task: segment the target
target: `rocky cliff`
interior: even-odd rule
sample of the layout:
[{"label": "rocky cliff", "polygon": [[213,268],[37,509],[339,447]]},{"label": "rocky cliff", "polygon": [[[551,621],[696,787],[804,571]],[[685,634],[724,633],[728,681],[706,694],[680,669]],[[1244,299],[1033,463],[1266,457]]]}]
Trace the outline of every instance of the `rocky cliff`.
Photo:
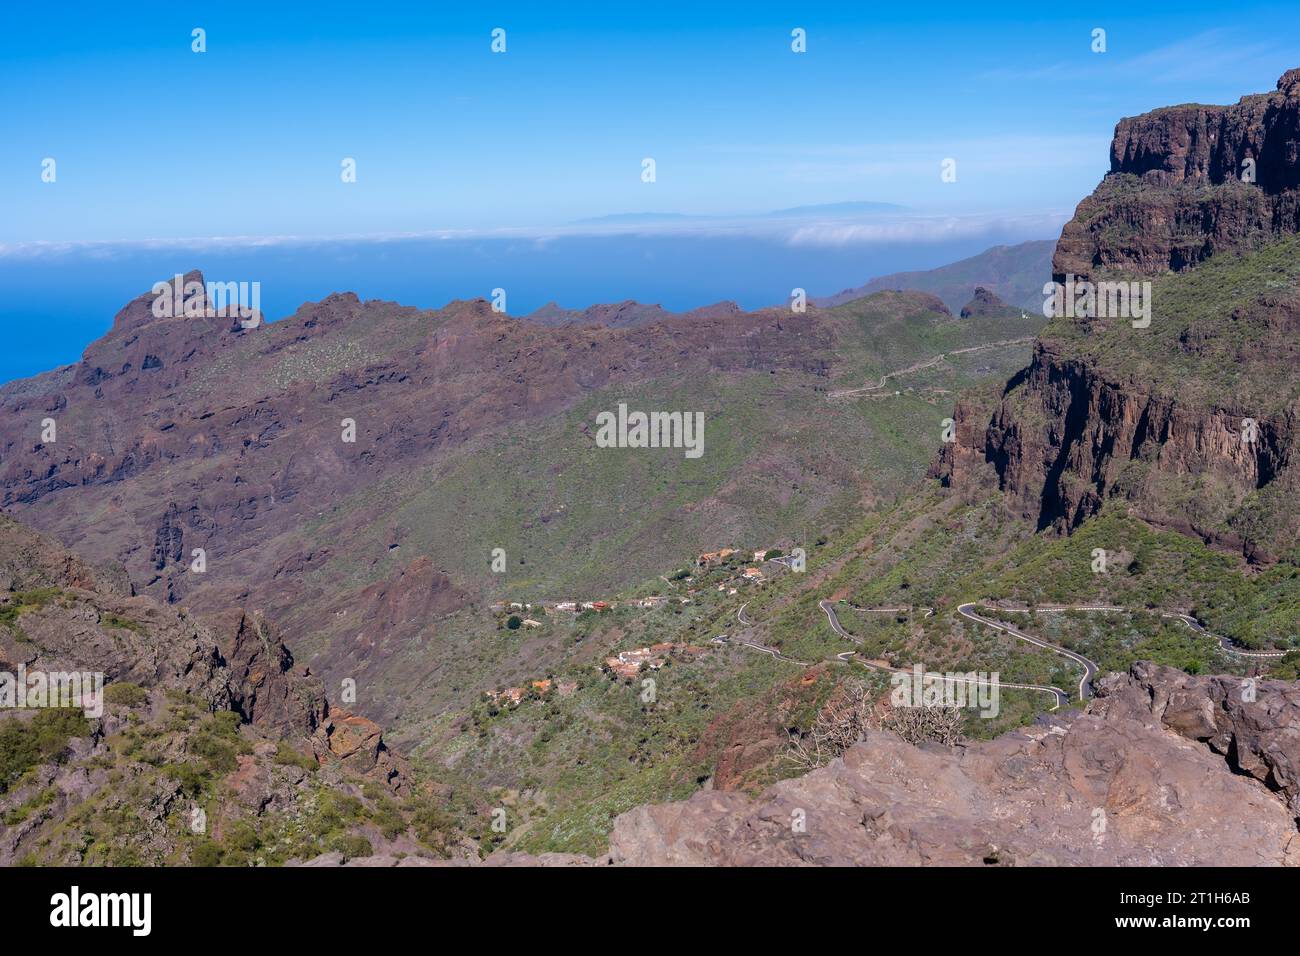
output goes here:
[{"label": "rocky cliff", "polygon": [[1189,268],[1221,251],[1256,247],[1280,236],[1300,230],[1300,68],[1283,74],[1274,93],[1247,96],[1232,106],[1186,105],[1166,108],[1119,121],[1111,148],[1111,171],[1095,192],[1080,204],[1072,221],[1064,227],[1052,264],[1058,282],[1067,274],[1083,276],[1110,269],[1152,275]]},{"label": "rocky cliff", "polygon": [[[1149,322],[1101,310],[1053,320],[1038,338],[1030,365],[997,393],[967,394],[956,407],[956,440],[942,448],[931,472],[956,489],[974,489],[996,483],[1019,511],[1042,526],[1070,530],[1115,499],[1152,524],[1188,533],[1259,562],[1271,562],[1300,544],[1300,521],[1287,503],[1300,485],[1295,458],[1300,389],[1294,370],[1300,357],[1300,240],[1297,231],[1300,71],[1290,71],[1273,94],[1246,98],[1235,107],[1176,107],[1120,123],[1112,150],[1114,170],[1062,232],[1056,255],[1057,272],[1087,275],[1102,271],[1124,279],[1160,272],[1151,289]],[[1242,183],[1231,175],[1243,157],[1255,159],[1256,183]],[[1189,196],[1199,196],[1197,209],[1169,206]],[[1238,200],[1249,215],[1226,216]]]}]

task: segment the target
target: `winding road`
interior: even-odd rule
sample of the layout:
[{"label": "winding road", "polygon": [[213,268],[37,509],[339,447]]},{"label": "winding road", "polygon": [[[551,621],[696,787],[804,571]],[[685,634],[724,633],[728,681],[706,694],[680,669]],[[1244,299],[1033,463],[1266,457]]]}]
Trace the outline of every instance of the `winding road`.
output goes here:
[{"label": "winding road", "polygon": [[[1066,658],[1083,667],[1083,673],[1077,685],[1078,699],[1085,700],[1093,696],[1093,682],[1099,672],[1099,666],[1084,656],[1026,633],[1012,624],[994,620],[978,613],[975,608],[983,606],[994,607],[988,602],[964,602],[956,608],[962,617]],[[1178,620],[1199,633],[1215,638],[1225,652],[1246,658],[1279,658],[1285,654],[1281,651],[1255,652],[1237,650],[1225,638],[1211,633],[1192,616],[1178,612],[1158,612],[1163,617]],[[743,646],[767,654],[776,659],[807,667],[813,664],[786,656],[776,649],[723,634],[713,639],[713,643]],[[911,673],[911,669],[886,666],[864,658],[851,649],[835,655],[831,660],[846,664],[856,662],[869,669],[894,673]],[[1044,612],[1060,612],[1071,611],[1121,613],[1130,610],[1118,606],[1085,604],[1081,605],[1039,605],[1034,610]],[[1053,711],[1070,703],[1070,696],[1055,686],[999,682],[1000,686],[1048,693],[1054,696]],[[825,615],[832,630],[839,636],[855,644],[861,644],[861,640],[842,627],[832,601],[822,599],[818,605]],[[923,609],[925,619],[934,614],[934,608],[890,607],[869,608],[847,605],[857,611],[872,613],[910,613]],[[756,626],[745,614],[749,601],[740,605],[736,612],[738,623],[748,628]],[[957,683],[978,683],[969,679],[936,675],[937,679]],[[1029,607],[999,607],[1002,611],[1028,613]]]},{"label": "winding road", "polygon": [[[1225,653],[1244,658],[1261,659],[1274,659],[1283,657],[1286,651],[1249,651],[1241,650],[1234,646],[1228,638],[1211,632],[1192,616],[1181,612],[1167,611],[1152,611],[1164,618],[1177,620],[1199,633],[1215,639]],[[1037,605],[1036,610],[1042,612],[1061,612],[1072,611],[1122,613],[1133,613],[1128,608],[1106,605]],[[1003,607],[1002,610],[1024,613],[1029,611],[1029,607]]]},{"label": "winding road", "polygon": [[974,601],[958,605],[957,612],[966,618],[1010,635],[1033,645],[1065,657],[1081,665],[1085,670],[1077,685],[1080,700],[1092,697],[1092,682],[1099,670],[1098,665],[1081,655],[1027,634],[1010,624],[1000,623],[975,613],[972,609],[977,606]]},{"label": "winding road", "polygon": [[1215,635],[1210,632],[1194,618],[1188,615],[1175,612],[1161,613],[1165,617],[1178,619],[1194,630],[1215,638],[1219,642],[1221,649],[1230,654],[1248,658],[1282,658],[1286,652],[1282,651],[1260,651],[1256,652],[1239,650],[1230,643],[1228,638],[1219,635]]},{"label": "winding road", "polygon": [[[1053,686],[1012,683],[999,681],[997,686],[1019,689],[1033,690],[1052,694],[1056,700],[1051,710],[1070,704],[1070,698],[1064,691]],[[862,643],[859,639],[845,630],[839,622],[832,602],[823,599],[819,604],[820,609],[824,612],[833,631],[838,635],[856,644]],[[877,664],[857,656],[855,652],[846,652],[836,656],[845,661],[849,656],[870,669],[898,673],[912,673],[909,668],[898,668]],[[934,675],[939,679],[949,682],[971,684],[980,681],[963,678]],[[908,610],[903,608],[861,609],[864,610],[889,611]],[[1032,642],[1049,649],[1056,649],[1052,646],[1032,639]],[[928,609],[927,617],[934,612]]]},{"label": "winding road", "polygon": [[902,375],[932,367],[942,362],[947,356],[971,353],[987,349],[1027,344],[1031,343],[1036,339],[1032,336],[999,341],[981,345],[957,349],[942,353],[929,359],[883,374],[878,384],[862,386],[857,388],[835,390],[828,393],[828,399],[845,398],[882,390],[889,379]]}]

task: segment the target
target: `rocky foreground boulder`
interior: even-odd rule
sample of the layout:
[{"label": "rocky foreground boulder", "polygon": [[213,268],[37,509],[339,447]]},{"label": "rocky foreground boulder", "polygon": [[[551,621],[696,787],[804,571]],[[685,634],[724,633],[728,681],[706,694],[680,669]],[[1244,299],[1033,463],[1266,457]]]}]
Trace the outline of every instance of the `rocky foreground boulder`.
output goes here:
[{"label": "rocky foreground boulder", "polygon": [[616,819],[608,857],[597,861],[551,855],[547,859],[500,853],[488,861],[498,865],[569,865],[586,862],[632,865],[1146,865],[1292,865],[1300,862],[1294,802],[1296,761],[1300,754],[1300,688],[1289,682],[1190,676],[1170,668],[1138,663],[1128,674],[1108,677],[1086,712],[1073,712],[997,738],[952,749],[915,747],[889,732],[875,731],[825,768],[776,784],[756,798],[737,792],[701,791],[684,802],[638,807]]},{"label": "rocky foreground boulder", "polygon": [[1253,778],[1283,799],[1293,814],[1300,818],[1300,685],[1287,681],[1260,681],[1218,676],[1192,676],[1170,667],[1140,662],[1134,665],[1126,679],[1113,678],[1101,685],[1093,709],[1104,715],[1134,719],[1153,726],[1157,725],[1204,744],[1227,761],[1233,771]]}]

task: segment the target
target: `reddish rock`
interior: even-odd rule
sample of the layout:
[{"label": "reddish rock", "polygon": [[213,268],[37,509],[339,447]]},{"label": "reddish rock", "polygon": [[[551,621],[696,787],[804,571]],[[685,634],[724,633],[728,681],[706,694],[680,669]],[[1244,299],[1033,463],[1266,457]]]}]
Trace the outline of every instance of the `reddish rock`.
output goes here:
[{"label": "reddish rock", "polygon": [[369,719],[338,709],[329,715],[318,729],[313,743],[317,758],[322,761],[337,760],[348,770],[358,775],[379,781],[397,794],[407,792],[409,768],[405,759],[389,751],[383,740],[380,727]]}]

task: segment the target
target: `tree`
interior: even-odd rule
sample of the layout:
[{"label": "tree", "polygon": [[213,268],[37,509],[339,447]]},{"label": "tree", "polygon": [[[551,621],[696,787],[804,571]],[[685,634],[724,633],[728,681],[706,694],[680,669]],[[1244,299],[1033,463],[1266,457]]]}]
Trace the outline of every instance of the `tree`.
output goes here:
[{"label": "tree", "polygon": [[961,729],[962,713],[960,708],[953,706],[925,706],[927,707],[894,708],[882,722],[882,728],[892,731],[904,740],[914,745],[930,741],[950,746],[962,739]]},{"label": "tree", "polygon": [[522,624],[522,619],[517,615],[511,615],[507,620],[506,625],[509,630],[518,630]]},{"label": "tree", "polygon": [[868,727],[874,704],[872,694],[863,682],[849,681],[839,687],[818,713],[809,731],[803,735],[792,734],[792,748],[787,754],[787,759],[802,770],[812,770],[822,766],[841,755],[860,740]]}]

